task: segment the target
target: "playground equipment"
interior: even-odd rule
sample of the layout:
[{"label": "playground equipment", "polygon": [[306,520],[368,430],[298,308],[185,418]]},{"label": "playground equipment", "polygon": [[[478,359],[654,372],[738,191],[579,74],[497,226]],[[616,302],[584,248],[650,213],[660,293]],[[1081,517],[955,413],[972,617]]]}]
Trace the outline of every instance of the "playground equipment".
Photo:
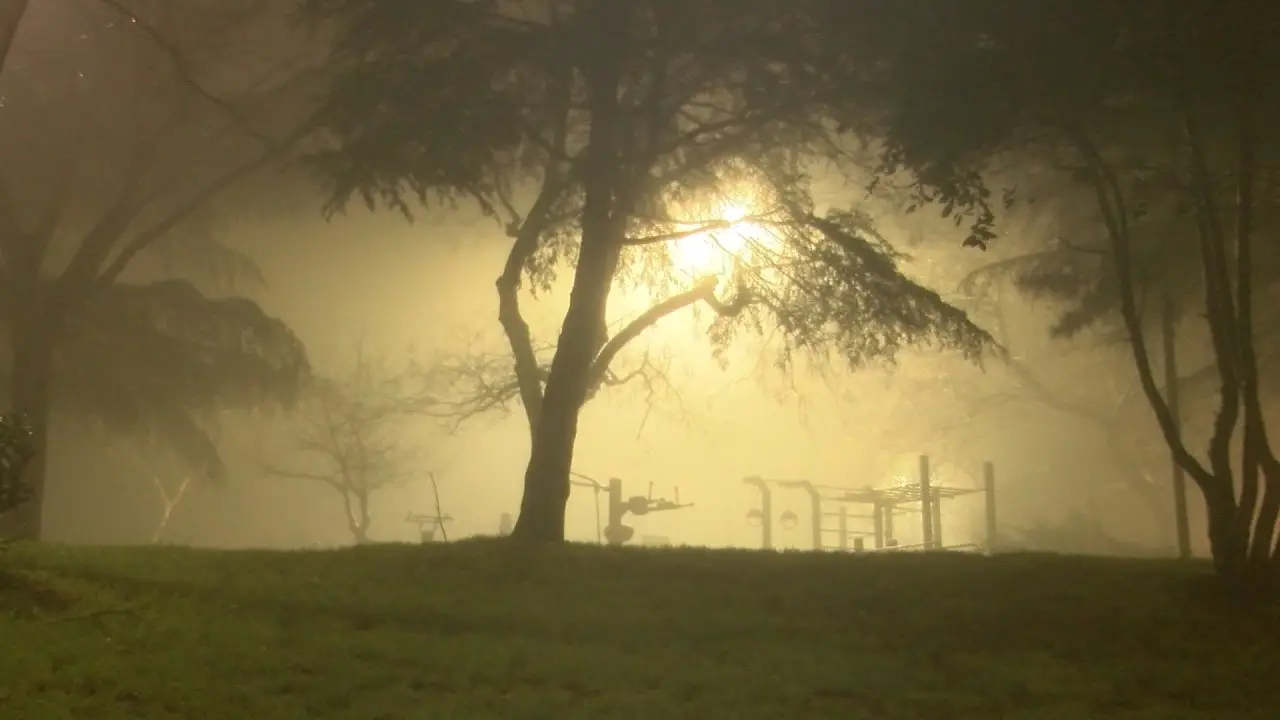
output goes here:
[{"label": "playground equipment", "polygon": [[438,529],[444,542],[448,542],[447,530],[445,528],[445,523],[454,520],[450,515],[443,513],[440,498],[438,483],[434,472],[428,473],[428,479],[432,488],[435,512],[431,514],[422,514],[410,512],[407,516],[405,521],[417,526],[421,542],[426,543],[435,541],[435,535]]},{"label": "playground equipment", "polygon": [[417,526],[421,542],[425,543],[434,542],[437,530],[441,533],[442,541],[448,542],[447,531],[444,526],[446,522],[453,521],[452,517],[446,514],[420,514],[410,512],[404,521]]},{"label": "playground equipment", "polygon": [[[851,537],[854,551],[863,551],[866,537],[872,537],[875,550],[904,549],[943,550],[942,500],[982,492],[986,501],[986,551],[994,551],[996,541],[995,468],[991,462],[984,463],[984,480],[982,489],[948,487],[932,484],[928,455],[920,458],[918,483],[906,483],[888,488],[858,490],[818,485],[806,480],[767,480],[758,476],[745,478],[742,482],[757,488],[761,495],[761,506],[748,512],[748,523],[761,528],[761,547],[767,550],[773,548],[773,519],[772,492],[774,487],[803,490],[810,498],[812,546],[815,550],[848,550]],[[922,544],[910,548],[900,547],[894,535],[894,517],[917,512],[921,515]],[[871,519],[872,531],[850,530],[849,521],[854,518]],[[798,525],[798,516],[788,509],[779,519],[785,530]],[[870,514],[854,514],[849,512],[848,505],[870,506]],[[836,546],[832,547],[825,542],[824,535],[832,532],[837,534]],[[824,527],[823,519],[834,516],[839,520],[836,528]],[[838,512],[824,512],[825,502],[839,502]]]},{"label": "playground equipment", "polygon": [[[622,479],[612,477],[607,484],[602,484],[591,477],[577,472],[570,472],[570,482],[572,486],[588,488],[593,491],[595,498],[597,543],[606,543],[610,545],[623,545],[634,537],[635,529],[623,524],[622,520],[628,513],[638,516],[654,512],[666,511],[692,507],[692,503],[681,503],[679,499],[679,487],[674,487],[674,500],[653,497],[654,484],[650,482],[648,496],[634,496],[624,499],[622,492]],[[499,535],[509,535],[514,524],[509,513],[503,513],[500,522]],[[607,494],[608,506],[608,524],[602,527],[601,494]],[[657,539],[670,544],[669,539],[656,536],[645,536],[650,542],[644,544],[658,544]]]},{"label": "playground equipment", "polygon": [[[623,495],[623,481],[618,478],[611,478],[606,486],[590,477],[574,471],[571,475],[571,484],[590,488],[595,492],[596,500],[597,542],[605,541],[610,545],[623,545],[633,538],[635,533],[634,528],[621,523],[627,513],[638,516],[654,512],[667,511],[691,507],[692,503],[686,504],[680,503],[678,486],[674,488],[674,500],[653,497],[653,482],[650,483],[648,496],[633,496],[624,500]],[[608,524],[601,529],[600,493],[607,493],[608,505]]]},{"label": "playground equipment", "polygon": [[668,511],[691,507],[693,503],[680,503],[678,486],[674,488],[674,500],[653,497],[653,483],[650,482],[648,496],[633,496],[624,500],[622,493],[622,480],[618,478],[610,478],[608,485],[608,515],[609,521],[603,532],[605,541],[610,545],[623,545],[633,537],[635,532],[633,527],[622,524],[622,520],[627,513],[637,516],[641,516],[654,512]]}]

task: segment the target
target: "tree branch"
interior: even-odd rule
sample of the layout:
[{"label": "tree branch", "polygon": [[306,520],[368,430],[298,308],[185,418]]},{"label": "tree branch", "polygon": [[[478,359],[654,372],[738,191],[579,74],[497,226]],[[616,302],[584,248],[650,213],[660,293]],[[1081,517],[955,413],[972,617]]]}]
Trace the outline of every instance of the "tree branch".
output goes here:
[{"label": "tree branch", "polygon": [[616,357],[628,344],[669,315],[700,302],[705,302],[721,315],[734,315],[750,303],[749,294],[741,291],[734,301],[726,303],[717,298],[715,292],[718,282],[716,276],[709,276],[699,281],[692,289],[672,296],[652,306],[626,325],[603,345],[592,364],[588,377],[588,388],[595,388],[605,381],[610,365]]},{"label": "tree branch", "polygon": [[137,233],[124,245],[116,256],[98,276],[97,281],[99,285],[108,285],[116,281],[136,256],[168,233],[223,192],[287,154],[297,143],[311,131],[313,125],[309,122],[302,125],[268,151],[256,158],[224,174],[207,185],[150,227]]},{"label": "tree branch", "polygon": [[169,40],[151,24],[141,19],[131,10],[118,0],[97,0],[102,4],[128,20],[153,42],[169,59],[178,78],[199,96],[225,112],[244,133],[266,143],[273,143],[272,138],[260,132],[228,101],[215,95],[197,81],[188,61],[179,48]]},{"label": "tree branch", "polygon": [[0,73],[3,73],[12,50],[15,37],[29,7],[29,0],[0,0]]}]

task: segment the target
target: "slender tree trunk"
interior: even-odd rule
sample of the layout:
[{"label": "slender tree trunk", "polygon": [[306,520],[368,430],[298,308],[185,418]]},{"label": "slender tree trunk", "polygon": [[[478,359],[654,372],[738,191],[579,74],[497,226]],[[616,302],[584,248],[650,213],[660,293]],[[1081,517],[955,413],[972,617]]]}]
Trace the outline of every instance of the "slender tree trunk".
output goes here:
[{"label": "slender tree trunk", "polygon": [[157,544],[162,541],[166,532],[174,512],[185,496],[192,480],[185,476],[176,490],[171,496],[160,477],[153,473],[152,478],[163,503],[162,513],[154,529],[151,539],[151,544]]},{"label": "slender tree trunk", "polygon": [[[1172,293],[1165,289],[1161,310],[1161,329],[1167,402],[1177,428],[1180,433],[1182,426],[1176,346],[1177,316]],[[1189,526],[1185,471],[1172,457],[1170,463],[1174,505],[1177,552],[1179,559],[1191,559],[1191,546]]]},{"label": "slender tree trunk", "polygon": [[572,292],[542,400],[542,411],[533,436],[520,514],[511,537],[522,542],[559,542],[564,540],[565,506],[569,496],[571,468],[580,412],[587,398],[591,367],[603,343],[608,299],[620,258],[621,238],[616,212],[620,198],[619,115],[618,90],[622,57],[618,44],[627,34],[628,4],[609,0],[599,0],[593,6],[597,22],[587,37],[592,46],[586,71],[591,121],[584,174],[585,196],[582,217],[582,236]]}]

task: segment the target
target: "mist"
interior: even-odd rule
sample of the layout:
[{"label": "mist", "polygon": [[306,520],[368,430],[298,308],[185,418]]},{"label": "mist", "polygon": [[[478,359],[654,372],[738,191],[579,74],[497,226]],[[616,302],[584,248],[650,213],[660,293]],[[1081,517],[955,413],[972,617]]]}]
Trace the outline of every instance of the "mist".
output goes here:
[{"label": "mist", "polygon": [[[1157,551],[1168,550],[1170,525],[1110,477],[1105,431],[1053,406],[1055,401],[1105,406],[1128,379],[1122,358],[1047,337],[1053,310],[1011,302],[1007,322],[1051,397],[1048,401],[995,360],[982,368],[926,350],[913,351],[895,363],[852,372],[811,360],[777,368],[766,338],[743,338],[718,360],[693,314],[671,317],[640,343],[667,360],[663,388],[651,392],[640,383],[609,389],[587,405],[574,470],[600,482],[621,477],[626,494],[676,499],[693,506],[633,519],[637,541],[648,536],[688,545],[759,547],[761,531],[746,520],[759,498],[741,479],[751,475],[852,489],[885,487],[917,475],[918,455],[930,456],[934,484],[978,491],[984,461],[996,467],[1001,532],[1061,524],[1075,513],[1094,518],[1109,536]],[[358,347],[394,361],[447,358],[503,350],[493,284],[507,251],[500,229],[471,211],[434,212],[412,224],[396,213],[355,212],[325,222],[318,210],[295,217],[234,223],[224,232],[261,267],[265,286],[248,289],[254,298],[297,331],[317,368],[341,368]],[[264,474],[253,442],[287,417],[231,413],[221,420],[219,431],[231,471],[224,483],[195,480],[174,508],[160,542],[212,547],[323,548],[350,543],[340,498],[327,486]],[[454,431],[429,418],[411,421],[407,431],[428,450],[418,480],[379,492],[372,502],[373,539],[416,543],[419,534],[407,514],[435,512],[427,472],[436,474],[450,538],[497,533],[500,515],[518,510],[529,436],[517,406],[471,418]],[[85,543],[146,543],[164,512],[165,500],[146,470],[101,464],[99,450],[59,437],[63,450],[53,463],[48,529],[54,539]],[[898,240],[914,257],[910,267],[936,288],[955,288],[966,274],[994,259],[955,252],[947,224],[939,224],[928,241]],[[981,493],[944,502],[944,533],[948,545],[985,543]],[[597,541],[597,506],[608,498],[577,486],[569,503],[566,533],[573,541]],[[807,499],[800,492],[778,491],[775,506],[801,516],[796,528],[775,530],[776,547],[809,549]],[[536,335],[553,339],[566,296],[563,283],[527,307]],[[898,522],[898,539],[904,546],[920,542],[919,521],[906,516]],[[851,520],[851,530],[870,530],[866,518]],[[1081,541],[1074,551],[1107,550]]]},{"label": "mist", "polygon": [[[860,203],[896,251],[908,275],[966,312],[1007,351],[976,365],[955,354],[921,346],[853,370],[834,356],[802,354],[779,363],[784,347],[770,326],[717,345],[708,340],[709,318],[687,310],[666,318],[625,349],[617,375],[639,367],[633,380],[602,388],[584,408],[572,467],[577,477],[603,484],[620,477],[626,495],[668,499],[688,507],[630,518],[636,540],[716,547],[759,547],[761,531],[747,520],[759,497],[742,479],[802,480],[852,491],[915,482],[920,455],[928,456],[935,485],[971,492],[941,505],[946,545],[986,545],[983,464],[995,466],[999,535],[1008,543],[1079,552],[1169,552],[1174,540],[1167,453],[1139,396],[1125,350],[1105,329],[1051,338],[1062,305],[1033,300],[992,269],[1056,234],[1054,215],[1022,209],[1005,220],[1012,234],[989,253],[963,248],[957,224],[925,212],[906,214],[834,172],[815,184],[828,206]],[[357,357],[376,357],[388,368],[454,368],[453,383],[432,386],[432,394],[458,395],[458,370],[480,358],[506,357],[494,285],[511,246],[502,226],[465,199],[414,210],[413,223],[397,210],[368,211],[356,203],[326,218],[327,191],[306,174],[291,168],[286,174],[260,173],[223,192],[205,216],[178,227],[234,254],[241,270],[204,287],[209,297],[246,296],[297,333],[316,375],[340,377]],[[48,538],[75,543],[168,543],[207,547],[323,548],[353,542],[343,497],[322,481],[271,473],[298,420],[286,409],[219,409],[208,430],[225,470],[217,480],[154,453],[156,442],[108,419],[92,434],[66,413],[54,415],[45,521]],[[519,511],[530,433],[516,398],[479,412],[448,412],[421,402],[399,422],[397,442],[416,449],[403,481],[380,489],[368,500],[370,540],[417,543],[418,528],[409,515],[443,512],[448,539],[498,533],[501,515]],[[523,292],[525,317],[538,343],[554,343],[568,303],[572,267],[560,259],[562,273],[544,289]],[[96,164],[68,228],[84,223],[126,167],[127,158],[94,155]],[[566,536],[595,543],[604,495],[579,484],[568,502]],[[775,528],[776,547],[809,549],[806,499],[800,492],[778,490],[774,508],[800,515],[795,528]],[[124,277],[136,282],[200,277],[157,250],[143,254]],[[642,282],[617,285],[608,308],[611,328],[637,315],[652,302]],[[193,150],[177,178],[216,173],[224,158]],[[922,542],[918,514],[898,520],[896,538],[903,546]],[[60,14],[32,19],[18,39],[38,46],[36,31],[59,27]],[[33,174],[45,159],[26,147],[8,172]],[[1208,363],[1194,332],[1182,336],[1186,363]],[[216,74],[222,86],[236,86],[238,75],[224,67]],[[865,534],[871,521],[855,517],[851,529]],[[60,110],[72,129],[75,104]]]}]

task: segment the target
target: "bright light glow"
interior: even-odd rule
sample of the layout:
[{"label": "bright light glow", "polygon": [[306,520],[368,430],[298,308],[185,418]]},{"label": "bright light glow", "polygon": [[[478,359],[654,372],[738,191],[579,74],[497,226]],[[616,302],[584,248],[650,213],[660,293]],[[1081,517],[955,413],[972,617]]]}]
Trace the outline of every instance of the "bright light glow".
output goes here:
[{"label": "bright light glow", "polygon": [[[768,236],[768,231],[756,223],[746,220],[751,214],[751,209],[743,203],[727,203],[719,208],[718,219],[701,224],[718,223],[715,228],[695,233],[675,241],[670,251],[672,262],[677,272],[695,278],[710,275],[726,275],[732,272],[735,260],[743,260],[750,251],[750,247]],[[695,230],[700,225],[689,225],[676,229],[677,233]]]}]

